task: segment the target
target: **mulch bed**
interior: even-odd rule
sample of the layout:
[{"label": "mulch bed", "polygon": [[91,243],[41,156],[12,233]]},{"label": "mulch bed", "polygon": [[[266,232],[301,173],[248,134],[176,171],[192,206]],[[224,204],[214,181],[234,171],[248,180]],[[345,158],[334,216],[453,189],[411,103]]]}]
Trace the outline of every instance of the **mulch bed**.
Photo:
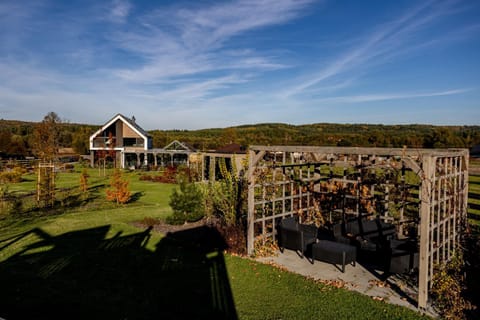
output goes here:
[{"label": "mulch bed", "polygon": [[166,235],[170,233],[178,232],[205,226],[215,228],[223,238],[227,246],[226,252],[242,255],[246,255],[246,238],[242,226],[225,226],[217,219],[203,219],[196,222],[192,222],[179,225],[172,225],[160,220],[138,221],[131,223],[136,227],[143,229],[150,227],[155,231]]},{"label": "mulch bed", "polygon": [[154,231],[159,232],[164,234],[176,232],[190,229],[203,226],[208,226],[207,220],[202,220],[195,222],[187,223],[180,225],[172,225],[167,223],[163,221],[158,220],[153,223],[149,221],[147,223],[143,221],[138,221],[131,223],[136,227],[143,229],[145,228],[152,227]]}]

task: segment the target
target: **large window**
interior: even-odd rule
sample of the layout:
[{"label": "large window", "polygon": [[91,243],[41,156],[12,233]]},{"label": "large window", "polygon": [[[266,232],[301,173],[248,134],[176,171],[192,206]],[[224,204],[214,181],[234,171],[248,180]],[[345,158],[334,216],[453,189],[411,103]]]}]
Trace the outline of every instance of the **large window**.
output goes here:
[{"label": "large window", "polygon": [[124,146],[127,147],[142,147],[144,146],[143,141],[143,139],[135,138],[124,138],[123,141]]}]

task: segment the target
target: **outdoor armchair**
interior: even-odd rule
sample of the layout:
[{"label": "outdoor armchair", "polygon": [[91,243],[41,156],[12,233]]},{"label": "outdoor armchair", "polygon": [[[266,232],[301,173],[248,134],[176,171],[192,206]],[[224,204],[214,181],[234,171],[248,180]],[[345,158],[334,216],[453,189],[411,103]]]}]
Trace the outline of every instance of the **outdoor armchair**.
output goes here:
[{"label": "outdoor armchair", "polygon": [[278,227],[278,241],[280,249],[282,253],[285,248],[295,250],[300,256],[302,259],[307,250],[312,244],[316,242],[317,238],[317,229],[315,225],[311,225],[301,224],[293,217],[291,217],[282,219]]}]

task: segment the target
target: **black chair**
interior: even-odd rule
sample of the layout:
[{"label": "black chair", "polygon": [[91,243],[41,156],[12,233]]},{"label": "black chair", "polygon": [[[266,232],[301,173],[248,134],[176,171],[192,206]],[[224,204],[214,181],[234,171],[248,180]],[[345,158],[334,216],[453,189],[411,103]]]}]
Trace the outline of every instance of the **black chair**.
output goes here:
[{"label": "black chair", "polygon": [[389,243],[390,245],[386,263],[385,270],[392,274],[397,274],[410,273],[419,267],[419,258],[418,245],[416,240],[408,239],[401,240],[390,240]]},{"label": "black chair", "polygon": [[343,224],[339,223],[332,225],[333,240],[336,242],[342,243],[345,244],[351,244],[351,239],[346,236],[345,233]]},{"label": "black chair", "polygon": [[317,238],[317,229],[315,225],[311,225],[301,224],[293,217],[292,217],[282,219],[278,227],[278,242],[280,250],[283,254],[285,248],[291,250],[295,250],[302,259],[311,245],[316,242]]}]

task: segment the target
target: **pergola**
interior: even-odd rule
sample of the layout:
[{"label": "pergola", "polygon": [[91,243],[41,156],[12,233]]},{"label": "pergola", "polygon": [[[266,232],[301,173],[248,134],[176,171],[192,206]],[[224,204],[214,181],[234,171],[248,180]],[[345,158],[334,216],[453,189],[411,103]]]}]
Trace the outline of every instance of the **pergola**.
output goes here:
[{"label": "pergola", "polygon": [[255,244],[276,239],[276,226],[283,217],[297,215],[304,221],[316,222],[362,216],[374,215],[396,224],[399,237],[405,236],[408,231],[415,230],[419,241],[418,295],[418,308],[426,308],[435,265],[449,261],[460,244],[460,236],[467,223],[468,179],[468,160],[469,154],[467,149],[422,149],[292,146],[251,146],[249,150],[248,186],[248,218],[247,247],[249,255],[254,253]]}]

